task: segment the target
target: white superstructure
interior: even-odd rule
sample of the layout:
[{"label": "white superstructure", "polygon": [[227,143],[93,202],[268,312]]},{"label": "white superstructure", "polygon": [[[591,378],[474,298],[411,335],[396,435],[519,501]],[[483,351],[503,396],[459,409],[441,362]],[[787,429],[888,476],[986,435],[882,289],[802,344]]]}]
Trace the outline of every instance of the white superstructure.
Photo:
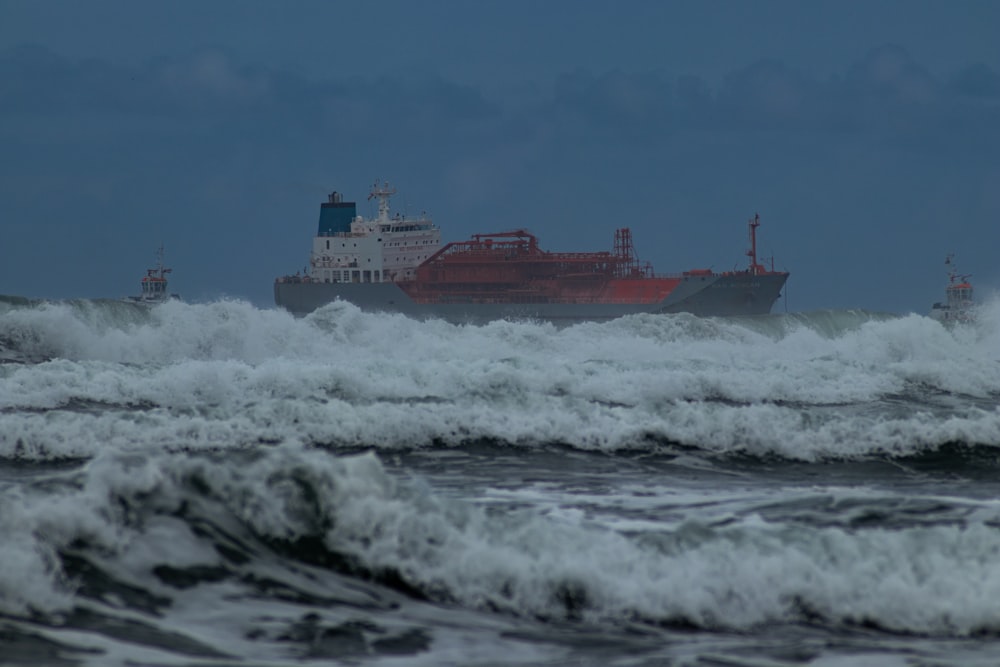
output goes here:
[{"label": "white superstructure", "polygon": [[141,280],[141,293],[137,296],[124,297],[128,301],[149,304],[161,303],[173,299],[179,299],[179,295],[169,293],[167,275],[173,270],[165,267],[163,262],[164,256],[164,249],[162,243],[157,250],[156,259],[156,266],[148,269],[146,274]]},{"label": "white superstructure", "polygon": [[954,264],[953,254],[949,254],[946,258],[945,263],[949,268],[948,273],[949,282],[946,288],[946,301],[933,304],[930,314],[932,318],[947,324],[956,323],[967,323],[975,321],[975,304],[973,300],[973,288],[969,281],[970,275],[964,275],[958,274]]},{"label": "white superstructure", "polygon": [[413,278],[417,266],[440,249],[441,243],[440,230],[427,217],[413,218],[390,213],[389,199],[397,191],[386,183],[376,182],[367,199],[378,198],[378,218],[368,220],[358,214],[351,222],[349,232],[321,233],[314,238],[308,271],[309,281],[331,283],[343,282],[360,283],[396,282]]}]

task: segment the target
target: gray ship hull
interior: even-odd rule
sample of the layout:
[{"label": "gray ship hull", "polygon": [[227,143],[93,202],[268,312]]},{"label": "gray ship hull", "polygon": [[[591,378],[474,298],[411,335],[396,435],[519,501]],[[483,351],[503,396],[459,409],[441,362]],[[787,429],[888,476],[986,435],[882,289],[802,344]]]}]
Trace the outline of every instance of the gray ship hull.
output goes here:
[{"label": "gray ship hull", "polygon": [[457,323],[478,323],[501,319],[532,319],[563,322],[607,320],[631,314],[648,313],[689,313],[701,316],[734,316],[768,314],[780,295],[788,273],[769,273],[758,276],[747,272],[684,277],[679,285],[662,301],[650,304],[630,303],[492,303],[460,302],[416,303],[395,283],[335,283],[276,281],[274,286],[275,304],[300,317],[338,299],[352,303],[365,311],[398,313],[417,318],[438,318]]}]

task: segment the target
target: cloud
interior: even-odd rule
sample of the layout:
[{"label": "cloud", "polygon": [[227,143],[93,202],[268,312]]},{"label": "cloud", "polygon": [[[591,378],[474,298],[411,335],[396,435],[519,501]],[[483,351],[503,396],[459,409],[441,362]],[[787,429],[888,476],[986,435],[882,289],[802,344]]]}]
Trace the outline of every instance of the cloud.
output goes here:
[{"label": "cloud", "polygon": [[18,47],[0,55],[0,113],[62,116],[85,113],[143,116],[155,118],[174,115],[228,110],[266,96],[268,83],[266,76],[249,74],[247,68],[236,68],[223,54],[203,53],[186,60],[161,61],[134,68],[118,66],[97,60],[71,61],[40,47],[27,45]]},{"label": "cloud", "polygon": [[730,124],[732,128],[754,129],[796,128],[813,123],[820,109],[818,101],[822,97],[819,84],[775,61],[761,61],[734,72],[726,77],[715,99],[715,111],[713,115],[718,125]]},{"label": "cloud", "polygon": [[870,51],[861,61],[850,68],[847,76],[848,90],[856,95],[877,95],[886,97],[901,103],[929,103],[936,99],[938,92],[938,85],[925,68],[917,64],[903,48],[893,45],[886,45]]},{"label": "cloud", "polygon": [[971,65],[940,82],[899,46],[885,45],[866,54],[839,77],[821,80],[774,60],[756,62],[732,72],[716,85],[692,75],[670,76],[661,71],[631,73],[619,70],[597,73],[581,70],[563,74],[521,99],[490,98],[479,88],[436,77],[311,80],[280,70],[240,65],[225,53],[212,50],[127,68],[93,60],[73,62],[39,47],[24,46],[0,53],[0,114],[40,117],[87,113],[148,119],[152,125],[165,118],[220,125],[222,134],[260,131],[264,127],[285,127],[287,132],[329,135],[341,139],[382,136],[394,142],[415,136],[434,141],[460,136],[476,141],[504,136],[515,130],[534,140],[544,136],[612,137],[642,145],[689,129],[728,132],[769,130],[867,136],[873,132],[915,135],[952,124],[956,127],[991,111],[990,102],[1000,97],[1000,74],[983,64]]},{"label": "cloud", "polygon": [[37,46],[21,46],[0,55],[0,114],[36,114],[54,116],[87,112],[155,118],[220,118],[236,122],[265,115],[270,119],[296,123],[361,124],[361,129],[418,122],[426,126],[446,128],[457,122],[473,122],[496,113],[496,103],[487,100],[478,89],[437,78],[418,80],[355,78],[314,82],[280,70],[240,65],[221,51],[202,51],[183,58],[160,59],[135,67],[122,67],[95,60],[75,62]]},{"label": "cloud", "polygon": [[152,73],[155,78],[160,80],[163,93],[172,97],[191,97],[209,95],[216,99],[245,104],[268,98],[271,92],[271,75],[260,70],[236,67],[225,54],[218,52],[203,52],[185,60],[168,62],[154,68]]},{"label": "cloud", "polygon": [[955,74],[949,81],[949,87],[956,92],[965,96],[987,100],[1000,100],[1000,73],[985,64],[978,63],[964,68]]},{"label": "cloud", "polygon": [[591,125],[608,126],[624,129],[652,125],[662,125],[670,115],[672,99],[671,86],[662,76],[654,73],[631,74],[617,70],[597,75],[581,70],[557,77],[553,85],[552,104],[562,118],[578,119]]}]

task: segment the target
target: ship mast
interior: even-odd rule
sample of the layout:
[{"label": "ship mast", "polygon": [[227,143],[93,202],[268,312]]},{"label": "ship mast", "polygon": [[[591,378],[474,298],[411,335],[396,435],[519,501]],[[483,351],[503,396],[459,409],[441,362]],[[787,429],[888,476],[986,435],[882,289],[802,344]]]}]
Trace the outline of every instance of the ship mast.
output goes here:
[{"label": "ship mast", "polygon": [[392,195],[396,193],[396,189],[391,187],[387,181],[382,183],[376,181],[372,188],[368,197],[368,201],[377,197],[379,200],[379,205],[378,222],[382,224],[387,224],[390,222],[389,217],[389,200]]},{"label": "ship mast", "polygon": [[753,275],[757,275],[766,271],[766,269],[758,263],[756,245],[756,230],[760,225],[759,218],[759,214],[755,213],[754,218],[748,221],[750,242],[751,246],[746,254],[750,259],[750,263],[749,272]]},{"label": "ship mast", "polygon": [[947,273],[949,281],[949,285],[953,285],[959,282],[959,277],[964,282],[966,278],[971,276],[959,276],[956,265],[954,261],[954,253],[949,253],[946,257],[945,264],[948,268]]},{"label": "ship mast", "polygon": [[956,300],[960,301],[971,300],[972,288],[968,281],[972,274],[959,274],[954,259],[954,254],[950,253],[946,257],[945,263],[948,268],[948,274],[949,282],[946,289],[949,301]]},{"label": "ship mast", "polygon": [[173,269],[165,268],[163,263],[164,257],[164,245],[161,243],[157,250],[156,257],[156,266],[153,268],[147,269],[147,277],[165,278],[165,274],[170,273]]}]

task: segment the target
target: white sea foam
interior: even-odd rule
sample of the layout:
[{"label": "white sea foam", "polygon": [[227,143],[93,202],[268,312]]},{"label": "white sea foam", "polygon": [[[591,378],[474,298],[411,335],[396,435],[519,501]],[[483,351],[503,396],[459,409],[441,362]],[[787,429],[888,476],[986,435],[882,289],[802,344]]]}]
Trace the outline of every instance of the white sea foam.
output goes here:
[{"label": "white sea foam", "polygon": [[[117,579],[175,598],[189,595],[161,585],[150,572],[158,566],[212,565],[219,559],[203,531],[194,532],[176,517],[180,507],[198,507],[211,522],[232,516],[265,540],[292,540],[306,536],[320,538],[331,552],[349,557],[373,574],[391,570],[429,595],[476,609],[502,609],[518,616],[579,619],[590,622],[690,622],[706,628],[748,629],[771,623],[821,618],[824,623],[871,623],[897,631],[957,637],[1000,627],[1000,576],[996,569],[998,507],[988,502],[962,524],[896,528],[817,527],[795,522],[772,523],[754,514],[718,522],[698,508],[699,518],[648,526],[639,534],[623,534],[575,513],[549,516],[530,510],[501,515],[436,495],[427,486],[402,483],[388,475],[373,455],[342,458],[294,447],[279,447],[248,464],[186,456],[130,457],[102,454],[84,468],[81,481],[27,500],[1,489],[0,521],[26,539],[4,540],[0,554],[5,563],[14,562],[25,545],[51,553],[72,545],[102,559]],[[36,567],[14,569],[23,576],[0,576],[0,610],[18,615],[28,608],[51,611],[71,604],[71,593],[56,571],[42,572]],[[186,603],[173,605],[173,623],[193,607]]]},{"label": "white sea foam", "polygon": [[[959,635],[1000,625],[1000,578],[994,570],[994,553],[1000,546],[1000,535],[983,521],[969,525],[889,530],[853,530],[770,523],[754,516],[719,527],[698,520],[638,539],[561,515],[557,520],[542,518],[532,512],[491,517],[474,508],[449,502],[421,490],[407,492],[386,476],[373,456],[334,460],[315,454],[283,460],[284,452],[250,470],[212,476],[223,490],[221,497],[240,499],[232,508],[263,533],[287,538],[322,530],[327,545],[335,551],[354,555],[370,568],[395,568],[428,591],[442,591],[468,605],[498,607],[515,613],[556,617],[575,615],[595,621],[634,618],[693,621],[699,625],[744,628],[774,621],[793,620],[806,610],[836,622],[872,622],[896,630]],[[996,507],[983,508],[995,521]]]},{"label": "white sea foam", "polygon": [[234,301],[191,305],[173,301],[147,311],[122,304],[51,304],[7,310],[0,321],[0,340],[24,357],[49,361],[0,364],[0,456],[34,458],[89,456],[106,448],[229,448],[267,441],[395,448],[488,439],[522,445],[560,441],[586,450],[644,446],[648,440],[677,442],[723,453],[737,451],[805,459],[908,454],[953,441],[1000,446],[1000,303],[985,306],[978,325],[948,329],[923,316],[895,317],[829,313],[729,320],[674,316],[640,316],[562,328],[531,322],[496,322],[483,326],[457,326],[438,321],[419,322],[397,315],[371,315],[337,302],[304,319]]}]

